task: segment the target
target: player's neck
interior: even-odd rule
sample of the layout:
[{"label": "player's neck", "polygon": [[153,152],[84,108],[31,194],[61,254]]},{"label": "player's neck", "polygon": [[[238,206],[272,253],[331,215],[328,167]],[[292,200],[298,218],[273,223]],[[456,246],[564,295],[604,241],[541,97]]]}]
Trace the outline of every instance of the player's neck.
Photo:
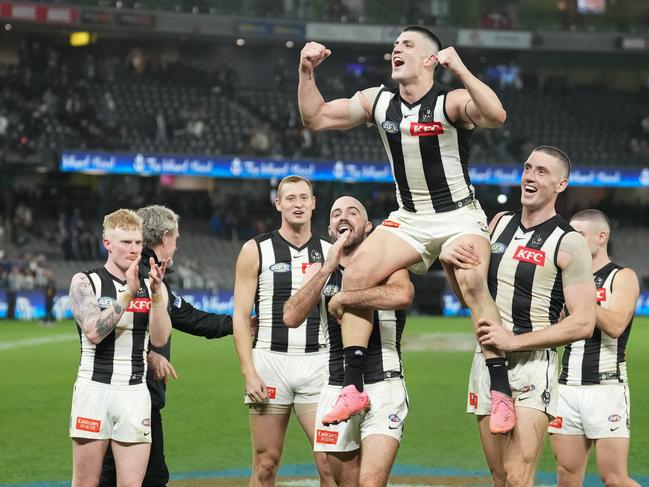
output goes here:
[{"label": "player's neck", "polygon": [[528,207],[523,206],[521,218],[521,224],[526,228],[530,228],[540,224],[548,220],[556,215],[556,211],[554,206],[546,206],[541,208],[535,209],[531,209]]},{"label": "player's neck", "polygon": [[279,230],[280,235],[288,242],[297,247],[301,247],[308,242],[312,235],[310,221],[309,223],[297,226],[293,226],[286,223],[283,223]]},{"label": "player's neck", "polygon": [[109,258],[104,266],[109,273],[113,276],[123,281],[126,281],[126,271],[121,269]]},{"label": "player's neck", "polygon": [[592,260],[592,267],[593,273],[601,269],[606,265],[611,262],[610,258],[605,250],[597,253]]},{"label": "player's neck", "polygon": [[434,84],[434,79],[420,77],[409,82],[400,83],[399,92],[401,98],[408,103],[414,103],[418,101],[426,95],[430,91]]}]

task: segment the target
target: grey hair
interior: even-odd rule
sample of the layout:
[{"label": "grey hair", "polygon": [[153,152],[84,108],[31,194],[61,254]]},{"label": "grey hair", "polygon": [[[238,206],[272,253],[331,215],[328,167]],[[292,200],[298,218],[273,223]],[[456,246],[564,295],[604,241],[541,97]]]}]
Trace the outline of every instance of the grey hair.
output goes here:
[{"label": "grey hair", "polygon": [[172,233],[178,229],[179,216],[173,210],[161,205],[151,205],[137,210],[137,215],[142,219],[142,225],[143,247],[150,247],[161,244],[165,231]]}]

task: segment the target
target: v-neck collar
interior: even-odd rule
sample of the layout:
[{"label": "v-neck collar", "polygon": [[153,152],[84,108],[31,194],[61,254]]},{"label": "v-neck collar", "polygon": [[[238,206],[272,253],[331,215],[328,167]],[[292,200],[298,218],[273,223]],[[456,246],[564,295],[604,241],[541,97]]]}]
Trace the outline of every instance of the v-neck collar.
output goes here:
[{"label": "v-neck collar", "polygon": [[276,235],[284,242],[289,246],[298,252],[303,250],[308,247],[309,243],[311,243],[311,242],[313,238],[313,232],[311,235],[304,245],[300,247],[298,247],[286,239],[282,236],[279,230],[275,230]]}]

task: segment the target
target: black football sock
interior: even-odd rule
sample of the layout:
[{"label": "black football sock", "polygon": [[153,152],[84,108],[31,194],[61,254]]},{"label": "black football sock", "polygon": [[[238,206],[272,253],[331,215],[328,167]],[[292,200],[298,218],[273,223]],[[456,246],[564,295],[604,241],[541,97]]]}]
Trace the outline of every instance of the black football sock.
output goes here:
[{"label": "black football sock", "polygon": [[367,347],[351,346],[343,349],[344,359],[345,364],[344,369],[344,378],[343,387],[353,384],[360,393],[364,390],[363,381],[363,369]]},{"label": "black football sock", "polygon": [[491,385],[490,389],[503,393],[511,397],[512,393],[509,383],[507,368],[507,363],[505,358],[498,357],[494,358],[486,359],[486,364],[488,368],[489,372]]}]

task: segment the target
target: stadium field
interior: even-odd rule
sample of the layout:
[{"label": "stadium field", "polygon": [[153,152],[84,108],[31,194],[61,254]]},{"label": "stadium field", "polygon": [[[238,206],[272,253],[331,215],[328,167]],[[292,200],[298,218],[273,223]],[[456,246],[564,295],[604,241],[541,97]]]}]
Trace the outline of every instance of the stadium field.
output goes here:
[{"label": "stadium field", "polygon": [[[36,322],[1,321],[0,326],[0,369],[2,373],[0,411],[0,485],[66,485],[71,475],[71,449],[67,431],[71,392],[79,360],[78,338],[73,322],[60,322],[53,328],[40,327]],[[487,483],[487,469],[481,453],[474,419],[464,413],[467,380],[472,352],[469,320],[459,318],[410,317],[405,331],[403,355],[411,406],[402,447],[397,458],[392,485],[482,485]],[[232,337],[211,341],[173,332],[173,362],[180,378],[169,384],[164,418],[167,460],[174,479],[171,486],[226,485],[245,485],[251,454],[246,410],[242,404],[242,383]],[[649,318],[636,318],[628,349],[629,374],[632,392],[632,439],[629,463],[630,473],[644,485],[649,485],[649,391],[645,374],[649,367]],[[287,438],[280,485],[316,485],[313,480],[304,480],[314,475],[309,448],[302,432],[292,420]],[[548,444],[539,465],[539,484],[552,485],[554,464]],[[601,485],[593,476],[589,476],[588,485]],[[589,473],[596,473],[591,457]]]}]

